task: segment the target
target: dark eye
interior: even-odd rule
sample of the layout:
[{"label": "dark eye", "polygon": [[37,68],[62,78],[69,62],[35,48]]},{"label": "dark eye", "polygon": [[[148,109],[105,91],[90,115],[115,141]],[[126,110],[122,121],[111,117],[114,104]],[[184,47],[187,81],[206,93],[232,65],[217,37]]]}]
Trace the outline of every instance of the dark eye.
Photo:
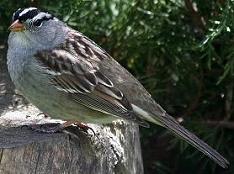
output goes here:
[{"label": "dark eye", "polygon": [[42,25],[42,21],[41,20],[37,20],[33,22],[33,25],[39,27]]}]

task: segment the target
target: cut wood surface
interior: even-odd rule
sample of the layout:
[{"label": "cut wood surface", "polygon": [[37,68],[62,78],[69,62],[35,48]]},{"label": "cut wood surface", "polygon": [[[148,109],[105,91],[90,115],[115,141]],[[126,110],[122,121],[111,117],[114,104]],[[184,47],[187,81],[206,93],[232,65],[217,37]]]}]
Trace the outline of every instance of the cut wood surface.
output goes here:
[{"label": "cut wood surface", "polygon": [[122,121],[118,121],[106,126],[88,124],[95,132],[95,136],[91,131],[87,134],[73,127],[69,128],[63,132],[51,134],[37,132],[21,125],[52,123],[61,123],[62,121],[48,118],[43,116],[40,111],[30,104],[21,96],[15,92],[14,86],[10,80],[6,67],[5,49],[0,49],[0,116],[0,174],[54,174],[52,173],[61,174],[128,174],[143,174],[143,169],[139,137],[139,130],[137,125],[132,124]]}]

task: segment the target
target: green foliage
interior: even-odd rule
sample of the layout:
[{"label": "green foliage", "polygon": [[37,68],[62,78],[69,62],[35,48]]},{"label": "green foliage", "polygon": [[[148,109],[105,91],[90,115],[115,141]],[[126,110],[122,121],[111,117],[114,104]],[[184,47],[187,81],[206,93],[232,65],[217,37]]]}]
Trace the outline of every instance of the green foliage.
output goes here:
[{"label": "green foliage", "polygon": [[[183,125],[192,130],[229,159],[232,164],[234,160],[233,133],[234,128],[225,124],[233,124],[233,108],[234,52],[234,2],[230,0],[150,0],[146,1],[136,0],[104,0],[100,1],[84,0],[64,0],[60,1],[30,0],[16,1],[0,0],[0,36],[2,41],[7,38],[7,27],[10,23],[11,15],[18,7],[37,6],[53,13],[72,27],[84,33],[101,45],[115,58],[138,78],[152,95],[166,110],[177,118],[183,119]],[[183,142],[170,136],[161,129],[152,125],[151,129],[142,129],[143,153],[146,173],[234,173],[234,168],[224,172],[220,168],[216,168],[212,162]],[[224,121],[225,123],[218,126],[214,123]],[[162,148],[158,143],[166,144]]]}]

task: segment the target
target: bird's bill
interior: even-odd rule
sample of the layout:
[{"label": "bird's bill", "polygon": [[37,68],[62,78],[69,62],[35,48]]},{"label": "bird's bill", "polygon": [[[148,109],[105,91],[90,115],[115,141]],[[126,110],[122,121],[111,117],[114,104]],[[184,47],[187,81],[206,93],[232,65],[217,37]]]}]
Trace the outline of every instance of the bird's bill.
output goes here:
[{"label": "bird's bill", "polygon": [[9,29],[10,30],[14,32],[20,32],[25,30],[25,26],[21,23],[20,24],[19,20],[14,21],[10,26]]}]

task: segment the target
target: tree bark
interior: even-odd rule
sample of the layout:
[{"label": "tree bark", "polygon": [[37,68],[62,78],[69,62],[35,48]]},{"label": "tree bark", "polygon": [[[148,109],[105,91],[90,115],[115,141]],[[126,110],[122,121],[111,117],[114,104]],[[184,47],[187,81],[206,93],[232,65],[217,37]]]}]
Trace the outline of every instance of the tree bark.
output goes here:
[{"label": "tree bark", "polygon": [[138,126],[131,123],[127,123],[123,121],[118,121],[112,124],[105,126],[91,124],[89,125],[95,132],[95,136],[90,132],[89,134],[70,128],[61,133],[56,133],[52,134],[36,132],[21,126],[27,124],[57,123],[62,120],[55,120],[39,115],[40,111],[33,106],[29,104],[19,95],[15,93],[15,89],[10,80],[5,65],[6,60],[3,48],[0,52],[0,116],[0,173],[7,174],[54,174],[94,174],[143,174],[143,168],[140,145],[139,138],[139,131]]}]

